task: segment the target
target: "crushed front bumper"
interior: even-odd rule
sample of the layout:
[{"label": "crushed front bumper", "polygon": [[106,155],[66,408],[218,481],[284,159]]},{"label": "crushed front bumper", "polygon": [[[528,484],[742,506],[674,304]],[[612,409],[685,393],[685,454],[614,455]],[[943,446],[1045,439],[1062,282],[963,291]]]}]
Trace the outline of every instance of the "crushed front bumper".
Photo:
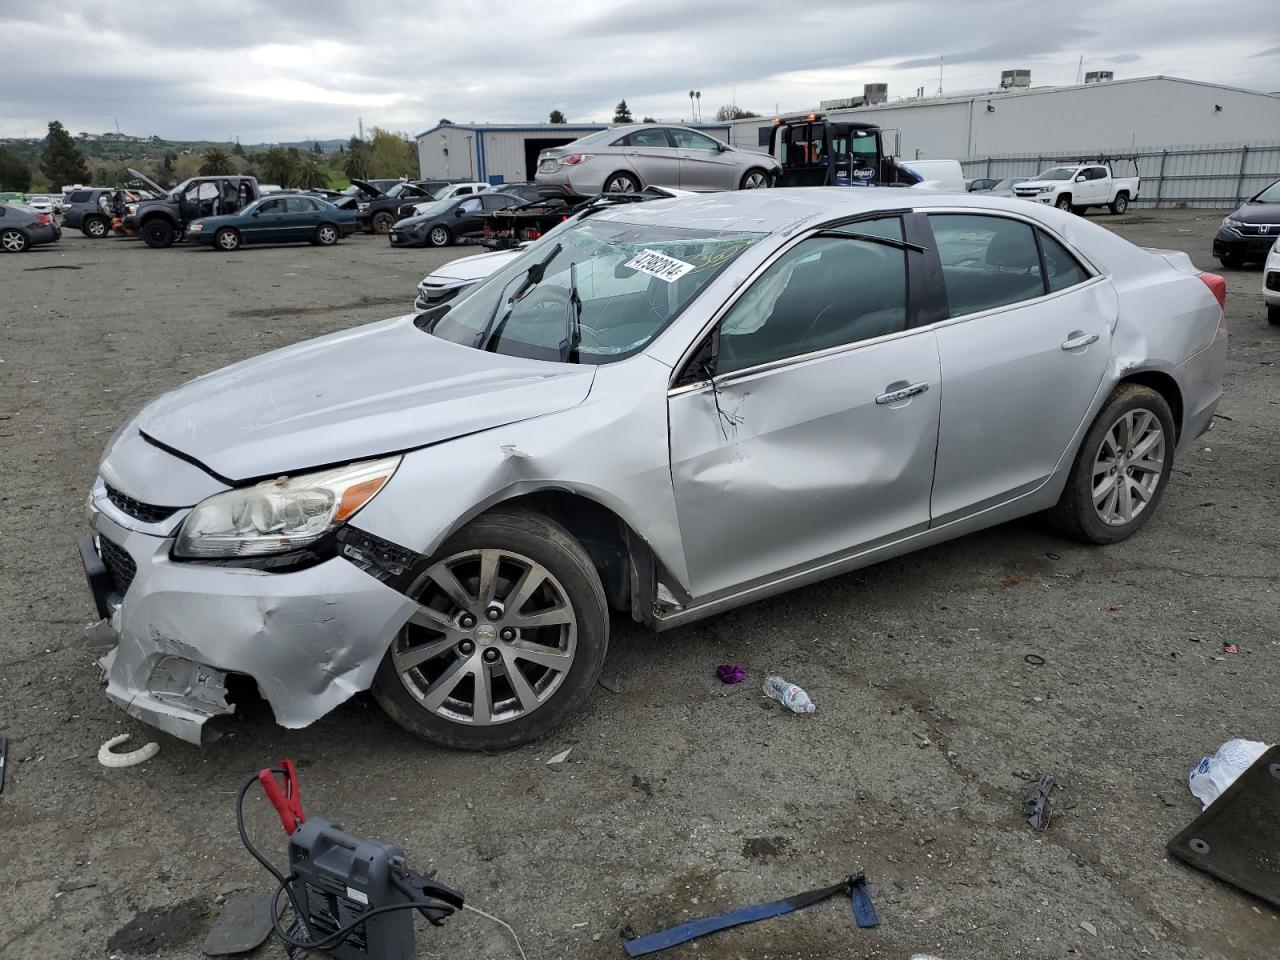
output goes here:
[{"label": "crushed front bumper", "polygon": [[334,558],[304,569],[284,573],[171,560],[172,533],[181,517],[167,524],[169,536],[142,530],[104,497],[93,497],[89,506],[93,536],[81,550],[90,584],[105,620],[89,629],[93,638],[115,640],[116,646],[99,661],[106,675],[106,695],[131,715],[191,743],[202,743],[208,720],[234,710],[225,700],[227,674],[250,676],[282,726],[296,728],[310,724],[358,692],[368,688],[387,647],[414,607],[411,601],[342,558]]}]

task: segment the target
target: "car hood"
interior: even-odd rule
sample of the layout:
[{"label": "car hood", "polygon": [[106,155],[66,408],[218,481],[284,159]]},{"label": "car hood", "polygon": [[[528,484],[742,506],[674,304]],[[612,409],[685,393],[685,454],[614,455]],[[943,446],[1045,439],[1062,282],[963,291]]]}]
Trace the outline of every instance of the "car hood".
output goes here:
[{"label": "car hood", "polygon": [[407,450],[566,409],[586,399],[596,368],[515,358],[469,348],[440,339],[416,328],[410,315],[303,342],[208,374],[158,398],[139,413],[134,426],[148,437],[201,464],[224,479],[242,481]]},{"label": "car hood", "polygon": [[381,199],[385,197],[385,192],[367,181],[356,179],[351,179],[351,184],[357,187],[372,199]]},{"label": "car hood", "polygon": [[460,258],[445,264],[431,274],[426,279],[443,279],[473,281],[485,279],[500,270],[523,253],[522,249],[513,248]]},{"label": "car hood", "polygon": [[1018,190],[1023,190],[1032,188],[1053,187],[1061,186],[1069,183],[1072,181],[1046,180],[1026,180],[1016,185],[1011,189]]},{"label": "car hood", "polygon": [[1268,224],[1280,224],[1280,204],[1266,203],[1246,203],[1229,216],[1231,218],[1245,223]]}]

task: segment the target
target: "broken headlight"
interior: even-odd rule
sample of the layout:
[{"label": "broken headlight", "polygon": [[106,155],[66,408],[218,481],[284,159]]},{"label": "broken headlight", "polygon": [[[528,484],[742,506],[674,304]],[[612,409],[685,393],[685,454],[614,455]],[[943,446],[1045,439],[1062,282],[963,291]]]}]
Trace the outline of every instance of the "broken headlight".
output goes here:
[{"label": "broken headlight", "polygon": [[283,477],[215,495],[195,506],[179,530],[173,553],[177,558],[204,559],[259,556],[300,549],[316,541],[352,517],[381,490],[399,465],[401,457],[393,456],[291,477]]}]

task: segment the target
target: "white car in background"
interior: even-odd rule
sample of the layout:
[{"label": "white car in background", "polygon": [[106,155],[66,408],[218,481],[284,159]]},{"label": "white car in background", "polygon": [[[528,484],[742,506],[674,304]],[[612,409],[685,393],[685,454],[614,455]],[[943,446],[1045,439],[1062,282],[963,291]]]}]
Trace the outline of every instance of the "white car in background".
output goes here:
[{"label": "white car in background", "polygon": [[1263,277],[1263,298],[1267,308],[1267,318],[1270,324],[1280,327],[1280,240],[1273,245],[1265,262]]},{"label": "white car in background", "polygon": [[477,284],[503,268],[511,261],[520,256],[532,240],[509,249],[493,251],[452,260],[424,278],[418,285],[414,307],[420,311],[429,310],[455,299],[464,291]]}]

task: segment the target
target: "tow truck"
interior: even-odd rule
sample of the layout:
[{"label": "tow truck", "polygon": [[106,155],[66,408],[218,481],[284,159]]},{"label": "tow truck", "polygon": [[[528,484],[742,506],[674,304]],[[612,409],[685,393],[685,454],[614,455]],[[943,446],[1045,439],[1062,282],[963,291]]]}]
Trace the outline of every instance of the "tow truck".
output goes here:
[{"label": "tow truck", "polygon": [[[782,167],[773,185],[777,187],[808,186],[914,186],[927,178],[894,159],[900,153],[901,131],[886,131],[875,124],[854,121],[832,120],[820,113],[811,113],[803,116],[774,119],[769,140],[769,153]],[[890,152],[884,149],[884,134],[894,133],[894,149]]]},{"label": "tow truck", "polygon": [[572,206],[561,198],[545,198],[485,214],[483,231],[479,243],[494,250],[507,249],[539,239],[553,228],[579,214],[585,215],[606,207],[620,204],[688,196],[691,192],[668,187],[650,186],[636,192],[617,193],[609,192],[596,195]]}]

